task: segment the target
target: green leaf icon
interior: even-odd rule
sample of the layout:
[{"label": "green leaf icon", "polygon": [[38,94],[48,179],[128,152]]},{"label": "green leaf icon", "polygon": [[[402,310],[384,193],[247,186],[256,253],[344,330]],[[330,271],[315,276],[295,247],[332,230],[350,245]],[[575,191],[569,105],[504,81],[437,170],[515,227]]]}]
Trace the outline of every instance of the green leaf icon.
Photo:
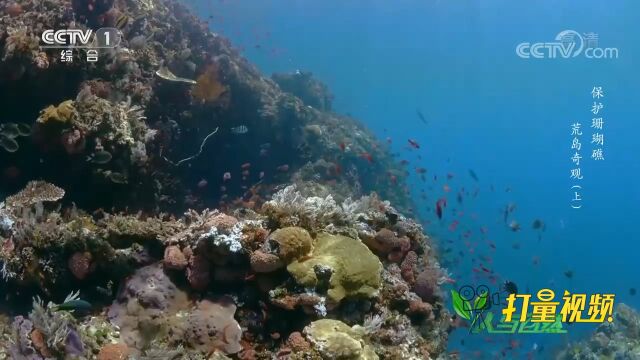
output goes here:
[{"label": "green leaf icon", "polygon": [[486,305],[488,296],[488,292],[484,291],[474,300],[474,306],[473,308],[475,311],[484,310]]},{"label": "green leaf icon", "polygon": [[469,304],[467,300],[462,299],[458,292],[452,289],[451,291],[452,295],[453,304],[455,312],[461,317],[465,319],[470,320],[471,316]]}]

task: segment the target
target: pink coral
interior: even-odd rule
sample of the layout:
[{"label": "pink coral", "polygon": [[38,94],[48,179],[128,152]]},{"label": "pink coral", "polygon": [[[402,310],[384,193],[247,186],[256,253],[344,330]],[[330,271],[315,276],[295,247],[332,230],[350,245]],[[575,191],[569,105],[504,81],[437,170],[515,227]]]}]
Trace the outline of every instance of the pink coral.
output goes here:
[{"label": "pink coral", "polygon": [[68,267],[71,272],[78,280],[82,280],[86,278],[90,274],[92,270],[92,255],[88,252],[76,252],[69,258],[68,263]]},{"label": "pink coral", "polygon": [[183,253],[178,246],[169,246],[165,249],[164,256],[164,265],[166,269],[178,270],[182,270],[187,267],[188,262],[186,257]]},{"label": "pink coral", "polygon": [[187,269],[187,278],[192,288],[196,290],[203,290],[207,288],[209,284],[210,280],[210,265],[207,259],[203,255],[195,254],[189,258],[189,263]]}]

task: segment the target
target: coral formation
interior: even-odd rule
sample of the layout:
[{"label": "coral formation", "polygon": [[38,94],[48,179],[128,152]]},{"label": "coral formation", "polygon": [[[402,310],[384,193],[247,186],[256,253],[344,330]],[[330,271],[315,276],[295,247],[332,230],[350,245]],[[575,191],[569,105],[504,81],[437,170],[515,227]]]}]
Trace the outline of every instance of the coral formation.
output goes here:
[{"label": "coral formation", "polygon": [[625,304],[618,304],[615,309],[613,321],[603,323],[597,327],[588,340],[568,344],[565,349],[559,352],[555,358],[558,360],[581,359],[631,359],[637,356],[640,348],[640,314]]},{"label": "coral formation", "polygon": [[341,359],[376,360],[380,359],[373,349],[364,339],[365,329],[359,326],[350,327],[339,320],[321,319],[313,322],[303,330],[305,334],[311,343],[323,357],[325,359]]},{"label": "coral formation", "polygon": [[27,207],[38,203],[47,202],[54,202],[61,199],[66,194],[64,190],[52,184],[42,181],[32,181],[27,184],[25,188],[19,192],[6,198],[4,202],[7,208]]},{"label": "coral formation", "polygon": [[300,285],[316,288],[328,287],[327,294],[332,301],[338,303],[345,297],[356,296],[373,297],[380,286],[380,276],[382,265],[376,256],[371,253],[369,249],[358,240],[338,235],[333,235],[322,233],[317,236],[315,247],[309,258],[295,261],[288,265],[287,269]]}]

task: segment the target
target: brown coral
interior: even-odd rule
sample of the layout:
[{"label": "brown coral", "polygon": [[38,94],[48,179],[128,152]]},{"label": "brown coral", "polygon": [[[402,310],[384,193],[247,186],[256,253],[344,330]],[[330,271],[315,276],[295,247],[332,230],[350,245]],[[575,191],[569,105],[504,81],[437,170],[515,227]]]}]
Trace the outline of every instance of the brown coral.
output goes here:
[{"label": "brown coral", "polygon": [[291,349],[295,353],[303,352],[307,351],[311,349],[311,344],[308,343],[304,337],[300,332],[294,332],[289,335],[287,340],[287,344]]},{"label": "brown coral", "polygon": [[92,255],[88,252],[76,252],[69,258],[68,263],[68,267],[71,272],[78,280],[82,280],[86,278],[91,272],[92,268]]},{"label": "brown coral", "polygon": [[413,251],[409,251],[406,255],[400,267],[402,277],[407,283],[411,284],[415,284],[415,275],[418,258],[417,254]]},{"label": "brown coral", "polygon": [[300,258],[310,253],[313,247],[313,240],[309,234],[305,229],[298,227],[285,227],[287,228],[278,229],[269,236],[268,241],[270,245],[274,246],[277,253],[281,260],[287,263]]},{"label": "brown coral", "polygon": [[124,360],[128,358],[129,352],[127,345],[122,343],[111,343],[113,344],[108,344],[102,347],[99,352],[97,356],[97,360]]},{"label": "brown coral", "polygon": [[189,264],[187,268],[187,278],[191,287],[197,290],[203,290],[207,288],[209,284],[210,280],[210,265],[207,259],[203,255],[195,254],[189,258]]},{"label": "brown coral", "polygon": [[196,80],[196,84],[193,89],[192,92],[193,97],[203,103],[216,101],[228,90],[220,81],[218,67],[215,63],[211,63],[205,70]]},{"label": "brown coral", "polygon": [[188,262],[186,257],[183,253],[178,246],[169,246],[165,249],[164,256],[164,260],[163,264],[166,269],[179,270],[183,270],[187,266]]},{"label": "brown coral", "polygon": [[48,347],[44,338],[44,336],[40,330],[36,329],[34,329],[31,333],[30,335],[33,346],[36,348],[41,355],[48,358],[52,356],[51,352]]},{"label": "brown coral", "polygon": [[5,11],[8,15],[12,17],[16,17],[22,14],[24,11],[21,5],[15,2],[13,2],[6,5],[5,10]]},{"label": "brown coral", "polygon": [[406,237],[398,237],[396,233],[386,228],[383,228],[376,233],[375,237],[364,240],[369,247],[371,249],[378,254],[386,256],[394,252],[400,252],[402,253],[408,251],[410,247],[410,240]]},{"label": "brown coral", "polygon": [[250,263],[252,268],[255,272],[262,273],[266,273],[275,271],[281,268],[285,265],[278,256],[257,250],[251,254],[250,259]]},{"label": "brown coral", "polygon": [[78,129],[71,129],[64,132],[61,136],[61,141],[64,148],[67,154],[71,155],[80,154],[84,152],[86,145],[86,139],[83,133]]},{"label": "brown coral", "polygon": [[220,213],[207,220],[207,226],[213,226],[220,230],[227,231],[231,230],[231,228],[239,221],[235,217],[221,213]]},{"label": "brown coral", "polygon": [[65,195],[65,191],[63,189],[44,181],[30,181],[23,190],[13,195],[6,198],[5,204],[8,208],[12,208],[24,206],[29,206],[36,203],[43,202],[53,202],[59,200]]},{"label": "brown coral", "polygon": [[425,301],[432,303],[434,302],[437,296],[439,287],[438,286],[438,280],[439,274],[435,269],[428,268],[421,272],[416,279],[413,291],[418,295]]}]

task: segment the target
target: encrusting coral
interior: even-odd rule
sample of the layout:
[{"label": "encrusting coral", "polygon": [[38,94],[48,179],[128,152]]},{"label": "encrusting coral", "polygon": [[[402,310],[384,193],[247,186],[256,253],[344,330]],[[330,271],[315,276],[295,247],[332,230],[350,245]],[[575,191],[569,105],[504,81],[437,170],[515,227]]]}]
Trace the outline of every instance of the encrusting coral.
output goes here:
[{"label": "encrusting coral", "polygon": [[352,296],[373,297],[380,286],[380,274],[382,270],[382,265],[377,257],[363,244],[359,240],[337,235],[323,233],[318,235],[313,252],[307,259],[297,260],[288,265],[287,269],[300,285],[316,288],[328,287],[327,292],[329,299],[336,303],[340,302],[343,298]]}]

